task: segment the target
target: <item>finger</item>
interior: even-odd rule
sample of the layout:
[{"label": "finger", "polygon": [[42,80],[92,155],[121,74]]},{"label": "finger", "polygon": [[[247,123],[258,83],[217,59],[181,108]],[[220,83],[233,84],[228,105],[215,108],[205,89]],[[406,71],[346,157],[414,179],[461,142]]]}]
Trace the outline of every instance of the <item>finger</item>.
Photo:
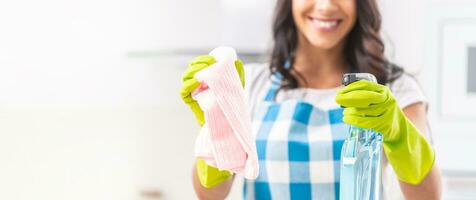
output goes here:
[{"label": "finger", "polygon": [[201,127],[204,123],[204,114],[198,103],[195,100],[193,103],[192,101],[189,105],[195,116],[197,120]]},{"label": "finger", "polygon": [[381,93],[372,91],[364,90],[355,90],[345,93],[338,93],[335,98],[335,101],[339,104],[344,107],[351,107],[366,108],[372,105],[375,105],[383,103],[388,99],[388,97],[387,93]]},{"label": "finger", "polygon": [[235,66],[240,78],[241,84],[242,82],[242,87],[245,87],[245,78],[244,71],[243,62],[239,59],[235,61]]},{"label": "finger", "polygon": [[377,118],[362,117],[354,115],[344,115],[343,119],[344,123],[348,124],[362,128],[370,129],[374,129],[375,130],[377,123],[376,125],[377,120],[376,120]]},{"label": "finger", "polygon": [[383,116],[386,112],[387,111],[386,109],[381,107],[367,108],[356,108],[351,107],[344,109],[343,115],[346,116],[357,116],[361,117],[374,118]]},{"label": "finger", "polygon": [[383,139],[386,140],[390,141],[391,138],[396,136],[393,136],[389,135],[389,133],[385,131],[387,125],[379,118],[373,118],[354,116],[343,116],[343,121],[347,124],[366,129],[371,129],[383,135]]},{"label": "finger", "polygon": [[189,66],[197,64],[206,64],[210,65],[215,63],[216,61],[214,57],[209,55],[202,55],[198,56],[194,58],[190,61]]},{"label": "finger", "polygon": [[183,83],[180,93],[181,97],[185,103],[189,103],[195,101],[191,96],[192,91],[194,91],[200,84],[200,83],[197,79],[193,78],[191,79],[189,79],[184,82]]},{"label": "finger", "polygon": [[194,77],[195,74],[199,71],[215,63],[216,62],[214,58],[212,56],[206,55],[202,55],[204,56],[199,56],[195,58],[190,62],[189,66],[183,74],[182,79],[184,81],[185,81]]}]

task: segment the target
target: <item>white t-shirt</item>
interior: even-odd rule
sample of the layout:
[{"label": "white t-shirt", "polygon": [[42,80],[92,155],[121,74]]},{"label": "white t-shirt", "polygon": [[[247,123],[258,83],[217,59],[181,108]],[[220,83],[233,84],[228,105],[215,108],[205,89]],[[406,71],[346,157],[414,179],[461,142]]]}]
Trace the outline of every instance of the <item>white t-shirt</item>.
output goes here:
[{"label": "white t-shirt", "polygon": [[[271,85],[269,64],[249,64],[244,67],[246,83],[245,88],[248,96],[249,108],[254,118],[254,113],[258,112],[259,105],[263,100],[267,92]],[[337,91],[342,87],[336,87],[338,88],[322,89],[299,88],[288,90],[282,90],[277,94],[276,99],[277,102],[293,99],[300,99],[314,104],[314,106],[327,110],[339,107],[339,105],[334,101]],[[426,98],[419,85],[415,79],[409,75],[404,73],[404,74],[393,82],[387,85],[389,87],[397,101],[398,105],[403,109],[410,105],[420,102],[427,102]],[[382,163],[383,199],[404,199],[403,195],[400,190],[398,180],[391,166],[388,162],[385,156],[383,156]]]}]

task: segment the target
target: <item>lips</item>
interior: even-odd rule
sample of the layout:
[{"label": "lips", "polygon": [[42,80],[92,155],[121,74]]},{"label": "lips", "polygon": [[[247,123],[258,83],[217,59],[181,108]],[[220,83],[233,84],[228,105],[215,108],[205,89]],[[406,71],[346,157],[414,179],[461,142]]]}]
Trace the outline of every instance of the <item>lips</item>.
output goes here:
[{"label": "lips", "polygon": [[337,19],[324,19],[320,18],[308,17],[312,24],[315,28],[321,31],[328,32],[336,30],[342,21],[343,20]]}]

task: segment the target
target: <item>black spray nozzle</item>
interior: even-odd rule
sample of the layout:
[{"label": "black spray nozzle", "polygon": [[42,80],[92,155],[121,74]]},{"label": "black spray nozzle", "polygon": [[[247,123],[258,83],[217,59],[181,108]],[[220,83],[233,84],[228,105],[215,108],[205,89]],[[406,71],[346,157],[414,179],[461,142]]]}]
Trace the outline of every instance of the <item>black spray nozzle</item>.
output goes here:
[{"label": "black spray nozzle", "polygon": [[342,82],[344,86],[346,86],[356,81],[363,80],[371,81],[372,82],[377,83],[377,80],[375,76],[369,73],[347,73],[343,75],[343,77]]}]

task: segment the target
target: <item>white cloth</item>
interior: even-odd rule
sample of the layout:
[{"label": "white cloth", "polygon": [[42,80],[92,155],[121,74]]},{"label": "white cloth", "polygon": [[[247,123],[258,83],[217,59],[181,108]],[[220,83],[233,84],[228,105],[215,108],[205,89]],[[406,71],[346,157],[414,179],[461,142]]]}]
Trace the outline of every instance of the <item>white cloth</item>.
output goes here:
[{"label": "white cloth", "polygon": [[197,101],[204,113],[205,122],[197,139],[195,152],[197,157],[204,159],[210,165],[218,168],[221,170],[228,170],[235,173],[244,173],[245,178],[254,179],[257,177],[259,168],[255,142],[252,132],[251,121],[246,102],[245,92],[242,85],[234,64],[237,59],[236,51],[229,47],[218,47],[209,53],[218,62],[196,73],[194,77],[198,79],[201,83],[200,87],[195,90],[192,94],[193,98]]}]

